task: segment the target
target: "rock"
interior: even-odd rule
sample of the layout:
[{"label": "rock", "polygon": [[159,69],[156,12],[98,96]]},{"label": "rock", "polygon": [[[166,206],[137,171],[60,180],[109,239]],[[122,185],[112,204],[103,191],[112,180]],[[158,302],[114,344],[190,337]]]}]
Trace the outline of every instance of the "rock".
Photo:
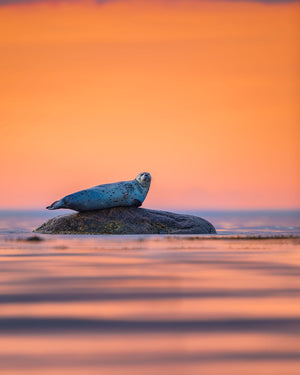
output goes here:
[{"label": "rock", "polygon": [[33,231],[45,234],[216,234],[216,231],[212,224],[202,218],[190,215],[179,214],[163,211],[159,211],[133,207],[116,207],[93,211],[82,212],[73,214],[59,216],[51,219]]}]

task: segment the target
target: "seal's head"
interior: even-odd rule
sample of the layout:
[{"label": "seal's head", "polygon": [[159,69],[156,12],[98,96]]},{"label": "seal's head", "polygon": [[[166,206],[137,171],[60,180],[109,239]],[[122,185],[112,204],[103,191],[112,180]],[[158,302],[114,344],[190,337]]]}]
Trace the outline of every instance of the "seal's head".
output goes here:
[{"label": "seal's head", "polygon": [[143,187],[148,188],[150,187],[151,180],[151,176],[150,173],[146,172],[141,172],[136,178],[136,179]]}]

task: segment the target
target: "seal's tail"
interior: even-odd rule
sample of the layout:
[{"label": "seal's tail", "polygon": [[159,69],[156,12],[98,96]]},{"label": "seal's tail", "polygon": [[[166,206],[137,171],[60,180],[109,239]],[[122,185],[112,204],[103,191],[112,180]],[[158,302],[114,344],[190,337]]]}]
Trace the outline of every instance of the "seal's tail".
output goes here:
[{"label": "seal's tail", "polygon": [[61,203],[60,201],[56,201],[54,202],[49,206],[45,208],[49,210],[54,210],[60,208],[61,208]]}]

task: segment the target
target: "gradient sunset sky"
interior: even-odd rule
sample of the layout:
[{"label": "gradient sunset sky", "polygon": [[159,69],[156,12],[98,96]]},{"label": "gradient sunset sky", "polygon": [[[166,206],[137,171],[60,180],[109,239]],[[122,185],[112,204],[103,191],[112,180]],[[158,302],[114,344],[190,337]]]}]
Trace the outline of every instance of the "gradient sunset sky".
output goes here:
[{"label": "gradient sunset sky", "polygon": [[235,209],[300,208],[299,55],[299,38],[300,1],[222,1],[172,0],[0,1],[0,123],[1,127],[0,150],[1,175],[0,194],[0,208],[41,208],[71,192],[99,184],[131,179],[144,170],[150,172],[154,179],[144,206],[154,208]]}]

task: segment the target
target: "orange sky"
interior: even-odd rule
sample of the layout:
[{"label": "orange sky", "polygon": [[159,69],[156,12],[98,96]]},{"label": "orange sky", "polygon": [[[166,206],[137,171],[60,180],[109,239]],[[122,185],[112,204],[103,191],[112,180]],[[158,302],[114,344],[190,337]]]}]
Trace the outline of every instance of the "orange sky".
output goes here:
[{"label": "orange sky", "polygon": [[235,209],[246,208],[300,208],[299,108],[297,100],[299,96],[299,3],[266,4],[251,2],[115,0],[97,4],[93,1],[39,2],[0,6],[0,121],[1,127],[0,150],[1,181],[0,188],[0,208],[16,207],[42,207],[71,192],[98,184],[134,178],[140,171],[149,171],[154,179],[144,206],[155,208]]}]

